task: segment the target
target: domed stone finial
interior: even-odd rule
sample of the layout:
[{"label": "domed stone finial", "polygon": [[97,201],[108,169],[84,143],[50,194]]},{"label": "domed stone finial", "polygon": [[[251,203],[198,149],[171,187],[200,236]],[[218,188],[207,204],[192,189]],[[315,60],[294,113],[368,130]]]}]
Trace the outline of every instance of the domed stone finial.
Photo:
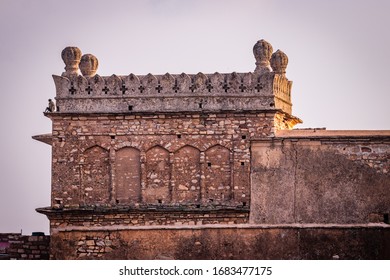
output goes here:
[{"label": "domed stone finial", "polygon": [[277,50],[276,52],[272,54],[271,59],[271,66],[274,72],[277,74],[285,75],[287,66],[288,64],[288,58],[286,54],[280,50]]},{"label": "domed stone finial", "polygon": [[62,74],[66,76],[75,75],[79,74],[78,73],[79,65],[81,56],[81,52],[79,48],[75,47],[67,47],[62,51],[61,56],[66,66],[65,67],[66,72]]},{"label": "domed stone finial", "polygon": [[273,52],[273,49],[271,44],[266,41],[262,39],[262,40],[257,41],[253,48],[253,52],[256,60],[256,67],[255,72],[261,73],[264,72],[270,72],[271,70],[270,63],[270,59]]},{"label": "domed stone finial", "polygon": [[79,65],[82,75],[86,77],[91,77],[95,76],[96,73],[98,68],[98,60],[94,55],[90,54],[84,54],[81,58],[80,64]]}]

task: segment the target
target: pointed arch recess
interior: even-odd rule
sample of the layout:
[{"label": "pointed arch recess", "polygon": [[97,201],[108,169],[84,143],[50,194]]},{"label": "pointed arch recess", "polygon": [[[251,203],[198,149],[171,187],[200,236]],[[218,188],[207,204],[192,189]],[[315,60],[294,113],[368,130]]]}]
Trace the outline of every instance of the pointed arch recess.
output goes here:
[{"label": "pointed arch recess", "polygon": [[90,205],[102,203],[103,204],[108,203],[110,198],[110,176],[109,153],[107,150],[99,146],[92,146],[84,151],[82,155],[82,160],[80,163],[82,178],[81,180],[82,184],[82,199],[86,205]]},{"label": "pointed arch recess", "polygon": [[173,165],[172,172],[172,198],[173,202],[182,203],[191,203],[198,202],[200,199],[200,150],[188,145],[181,148],[174,153]]},{"label": "pointed arch recess", "polygon": [[209,148],[205,153],[205,167],[204,176],[205,180],[204,184],[205,188],[205,200],[209,202],[221,202],[230,200],[232,192],[231,179],[230,151],[230,150],[220,145],[216,145]]},{"label": "pointed arch recess", "polygon": [[116,151],[115,158],[115,189],[116,201],[119,203],[135,203],[140,201],[141,197],[141,173],[140,152],[138,149],[131,147],[125,147]]},{"label": "pointed arch recess", "polygon": [[155,146],[146,151],[146,162],[145,166],[146,178],[146,185],[144,190],[142,194],[143,202],[150,203],[165,203],[170,201],[169,183],[170,181],[170,172],[169,151],[164,148],[160,146]]}]

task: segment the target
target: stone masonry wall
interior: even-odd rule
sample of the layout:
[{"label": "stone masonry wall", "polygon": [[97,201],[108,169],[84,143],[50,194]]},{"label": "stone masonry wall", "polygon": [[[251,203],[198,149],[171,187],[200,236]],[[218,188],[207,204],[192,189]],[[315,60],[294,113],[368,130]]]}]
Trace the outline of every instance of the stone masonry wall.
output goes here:
[{"label": "stone masonry wall", "polygon": [[216,73],[212,74],[188,74],[172,75],[168,73],[164,75],[136,75],[120,76],[114,75],[107,77],[96,75],[92,77],[75,76],[67,77],[53,75],[57,91],[56,97],[57,105],[57,111],[67,113],[79,113],[83,112],[94,113],[104,113],[147,112],[151,113],[158,112],[200,112],[204,110],[217,112],[229,110],[266,110],[279,109],[291,115],[291,89],[292,83],[284,76],[273,72],[253,73],[234,73],[225,74]]},{"label": "stone masonry wall", "polygon": [[24,236],[20,234],[14,233],[0,233],[0,243],[5,246],[0,246],[0,253],[8,255],[10,259],[27,260],[49,259],[50,236]]},{"label": "stone masonry wall", "polygon": [[53,211],[48,214],[50,218],[50,226],[53,232],[60,230],[65,230],[71,228],[88,227],[112,227],[121,228],[145,226],[186,225],[191,225],[228,224],[235,224],[248,223],[249,215],[249,211],[245,209],[211,209],[207,210],[193,209],[168,209],[166,207],[159,209],[128,209],[124,208],[118,209],[70,210],[57,212]]},{"label": "stone masonry wall", "polygon": [[52,135],[42,135],[34,138],[52,145],[52,199],[50,207],[36,209],[49,217],[52,235],[50,252],[53,259],[330,259],[335,257],[345,259],[376,259],[389,258],[390,168],[390,134],[385,132],[379,138],[364,132],[364,137],[335,135],[314,130],[311,138],[290,130],[302,120],[292,116],[291,90],[292,82],[285,77],[289,57],[280,50],[273,52],[272,46],[264,40],[258,40],[253,49],[257,68],[251,73],[199,74],[129,75],[104,77],[97,74],[98,59],[90,54],[83,55],[78,47],[66,47],[61,54],[66,69],[62,76],[53,75],[56,88],[55,104],[49,100],[50,112],[44,114],[53,121]]},{"label": "stone masonry wall", "polygon": [[250,222],[255,223],[365,223],[374,222],[389,223],[390,203],[389,183],[390,179],[390,140],[389,136],[377,137],[367,134],[363,137],[328,137],[306,138],[302,137],[276,138],[266,141],[258,141],[252,144],[252,170],[251,174],[252,188]]},{"label": "stone masonry wall", "polygon": [[58,208],[87,206],[156,204],[161,205],[222,205],[249,206],[250,194],[249,174],[250,170],[250,140],[254,138],[272,136],[275,113],[267,113],[191,114],[179,115],[175,114],[135,115],[93,115],[77,116],[52,114],[53,125],[52,192],[52,206]]},{"label": "stone masonry wall", "polygon": [[283,225],[271,226],[260,226],[238,225],[223,226],[213,225],[215,226],[187,227],[182,226],[134,228],[130,230],[116,229],[76,229],[69,231],[61,231],[52,237],[52,255],[53,259],[158,259],[334,259],[390,259],[390,233],[388,225],[380,226],[313,226],[304,227]]}]

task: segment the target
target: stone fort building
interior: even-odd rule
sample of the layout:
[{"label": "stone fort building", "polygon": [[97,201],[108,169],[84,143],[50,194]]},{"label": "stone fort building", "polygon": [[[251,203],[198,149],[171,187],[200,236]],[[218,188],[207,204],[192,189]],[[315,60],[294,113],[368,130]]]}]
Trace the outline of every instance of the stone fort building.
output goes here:
[{"label": "stone fort building", "polygon": [[275,52],[268,42],[261,40],[254,45],[253,51],[256,61],[256,70],[248,73],[179,74],[115,75],[105,77],[97,75],[98,60],[91,54],[82,55],[78,47],[66,47],[61,54],[66,66],[61,76],[53,75],[56,88],[56,111],[44,113],[52,122],[52,133],[32,137],[52,146],[52,185],[51,206],[36,209],[50,220],[51,258],[56,259],[327,259],[336,258],[349,259],[362,258],[371,259],[390,258],[390,228],[389,223],[390,201],[390,131],[330,131],[323,129],[292,129],[302,120],[292,115],[291,82],[286,78],[287,56],[280,50]]}]

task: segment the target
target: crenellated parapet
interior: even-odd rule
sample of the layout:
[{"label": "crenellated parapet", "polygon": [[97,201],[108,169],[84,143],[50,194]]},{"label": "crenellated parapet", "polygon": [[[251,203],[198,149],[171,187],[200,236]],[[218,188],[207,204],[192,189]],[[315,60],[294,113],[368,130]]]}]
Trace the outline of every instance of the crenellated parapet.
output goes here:
[{"label": "crenellated parapet", "polygon": [[[79,49],[75,47],[67,47],[62,53],[66,67],[62,76],[53,75],[56,87],[57,113],[95,113],[160,112],[243,111],[272,110],[278,109],[291,115],[291,82],[284,76],[288,60],[286,55],[279,50],[272,55],[272,46],[264,40],[259,40],[253,48],[257,66],[254,72],[244,73],[220,73],[206,74],[202,73],[192,74],[173,74],[167,73],[163,75],[137,75],[133,74],[123,75],[101,76],[97,74],[98,61],[96,57],[90,54],[81,56]],[[78,62],[82,74],[80,75],[77,66]]]}]

